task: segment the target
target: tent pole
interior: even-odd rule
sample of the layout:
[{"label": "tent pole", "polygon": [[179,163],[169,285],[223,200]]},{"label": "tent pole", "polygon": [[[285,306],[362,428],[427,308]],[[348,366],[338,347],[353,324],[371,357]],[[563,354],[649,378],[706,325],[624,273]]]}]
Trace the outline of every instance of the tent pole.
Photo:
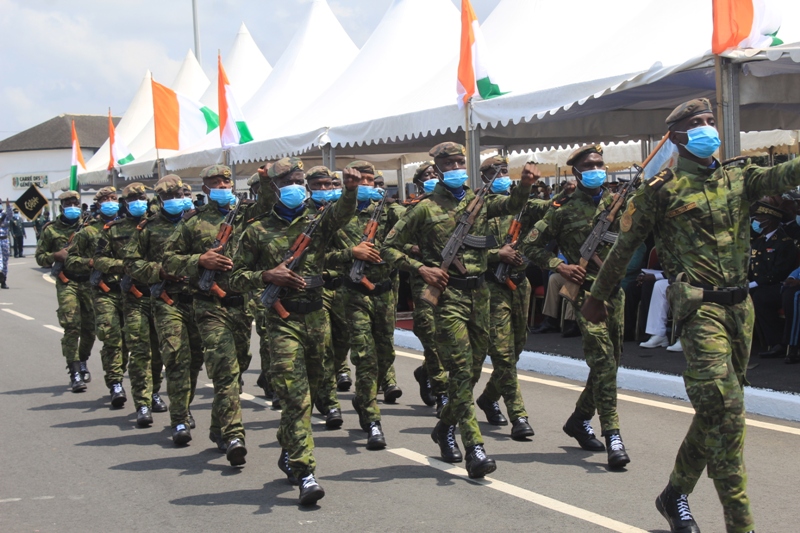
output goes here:
[{"label": "tent pole", "polygon": [[740,131],[740,102],[739,81],[740,65],[732,63],[730,59],[716,56],[715,61],[717,112],[718,129],[721,135],[720,158],[723,160],[738,156],[741,152]]},{"label": "tent pole", "polygon": [[479,172],[480,162],[480,132],[475,126],[472,121],[472,99],[470,99],[467,105],[464,106],[465,114],[465,138],[467,154],[467,169],[470,180],[470,185],[474,190],[481,186],[480,171]]},{"label": "tent pole", "polygon": [[406,157],[402,156],[398,159],[397,174],[398,202],[404,203],[406,199],[406,187],[404,173],[404,161]]}]

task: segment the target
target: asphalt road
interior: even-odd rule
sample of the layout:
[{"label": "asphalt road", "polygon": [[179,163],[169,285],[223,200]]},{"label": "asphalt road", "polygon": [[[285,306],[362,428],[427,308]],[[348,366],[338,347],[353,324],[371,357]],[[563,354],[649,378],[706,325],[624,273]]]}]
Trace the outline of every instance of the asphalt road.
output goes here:
[{"label": "asphalt road", "polygon": [[[0,437],[4,444],[0,472],[0,532],[79,532],[196,530],[201,531],[490,531],[582,532],[587,531],[669,531],[652,502],[666,484],[675,453],[691,419],[688,403],[621,391],[619,406],[623,436],[633,461],[624,472],[607,471],[604,453],[584,452],[560,430],[576,400],[581,383],[522,372],[521,385],[536,436],[526,442],[511,441],[508,429],[481,424],[488,454],[497,460],[499,470],[480,484],[468,480],[462,465],[446,465],[436,459],[438,452],[429,435],[436,419],[419,399],[412,372],[422,357],[408,350],[399,350],[396,367],[404,394],[397,405],[382,405],[388,449],[370,452],[350,404],[352,393],[341,394],[345,423],[343,430],[327,431],[320,416],[314,419],[318,477],[327,494],[318,507],[299,509],[296,488],[290,486],[275,465],[280,451],[274,435],[280,417],[258,396],[256,367],[245,374],[244,415],[249,453],[244,469],[233,469],[206,438],[212,392],[203,373],[192,409],[198,424],[191,446],[175,449],[170,438],[167,414],[156,414],[153,428],[137,429],[131,401],[121,410],[111,410],[103,381],[97,343],[89,363],[94,379],[85,393],[71,394],[60,350],[54,287],[30,258],[11,260],[10,290],[0,292]],[[750,416],[745,455],[750,479],[750,494],[759,532],[793,532],[800,521],[796,482],[800,475],[796,453],[800,440],[800,424]],[[724,531],[721,508],[710,480],[703,478],[689,501],[704,533]]]}]

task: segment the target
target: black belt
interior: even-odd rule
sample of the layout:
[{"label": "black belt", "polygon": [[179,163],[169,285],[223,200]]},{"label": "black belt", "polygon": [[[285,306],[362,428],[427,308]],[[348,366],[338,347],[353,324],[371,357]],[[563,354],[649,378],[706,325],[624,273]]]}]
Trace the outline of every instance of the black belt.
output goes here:
[{"label": "black belt", "polygon": [[377,296],[393,290],[393,281],[390,279],[374,284],[374,289],[371,290],[361,283],[356,283],[346,277],[343,282],[346,287],[361,294],[369,296]]},{"label": "black belt", "polygon": [[340,275],[336,277],[324,280],[324,284],[323,287],[328,290],[332,290],[334,291],[341,287],[343,283],[343,279]]},{"label": "black belt", "polygon": [[240,295],[228,295],[223,298],[207,295],[200,293],[196,293],[193,295],[194,299],[209,302],[219,302],[224,307],[240,307],[244,305],[244,296]]},{"label": "black belt", "polygon": [[471,290],[483,286],[485,279],[484,273],[478,276],[460,277],[450,275],[447,285],[448,287],[460,290]]},{"label": "black belt", "polygon": [[194,300],[194,297],[190,294],[182,293],[178,293],[177,295],[177,299],[179,303],[186,304],[192,304]]},{"label": "black belt", "polygon": [[73,281],[80,283],[89,281],[89,275],[87,274],[79,275],[81,274],[74,274],[66,271],[62,271],[65,276],[66,276],[68,280]]},{"label": "black belt", "polygon": [[[718,287],[708,284],[689,282],[690,285],[703,290],[703,302],[719,304],[720,305],[736,305],[746,300],[749,294],[749,289],[746,287]],[[674,277],[669,278],[670,283],[676,281]]]},{"label": "black belt", "polygon": [[[512,274],[509,274],[508,279],[510,279],[514,285],[518,285],[526,279],[526,275],[524,271],[520,271]],[[485,276],[488,280],[498,284],[505,285],[505,282],[501,282],[495,275],[495,270],[489,269],[485,274]]]},{"label": "black belt", "polygon": [[323,302],[321,298],[310,302],[285,301],[281,301],[281,304],[287,312],[297,314],[308,314],[323,309]]}]

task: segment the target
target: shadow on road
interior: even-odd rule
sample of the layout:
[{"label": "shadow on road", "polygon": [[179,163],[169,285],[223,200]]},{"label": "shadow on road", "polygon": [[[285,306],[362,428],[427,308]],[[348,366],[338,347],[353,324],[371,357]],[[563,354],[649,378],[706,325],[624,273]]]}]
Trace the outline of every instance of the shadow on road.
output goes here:
[{"label": "shadow on road", "polygon": [[380,468],[350,470],[334,476],[321,476],[319,480],[328,480],[346,483],[366,483],[389,482],[401,479],[424,480],[436,480],[437,486],[451,486],[461,482],[472,483],[467,480],[459,477],[455,477],[430,467],[422,465],[393,465]]},{"label": "shadow on road", "polygon": [[289,485],[284,477],[264,484],[263,489],[231,491],[216,493],[201,494],[170,500],[173,505],[206,507],[207,506],[224,506],[231,505],[235,506],[248,505],[258,507],[252,514],[270,514],[273,507],[298,507],[298,511],[312,512],[321,508],[319,506],[307,507],[299,507],[297,501],[298,489]]},{"label": "shadow on road", "polygon": [[39,394],[50,394],[53,396],[63,396],[68,392],[71,394],[79,394],[77,393],[72,393],[67,385],[56,385],[58,386],[40,387],[38,388],[22,389],[11,391],[7,391],[0,393],[6,395],[16,395]]}]

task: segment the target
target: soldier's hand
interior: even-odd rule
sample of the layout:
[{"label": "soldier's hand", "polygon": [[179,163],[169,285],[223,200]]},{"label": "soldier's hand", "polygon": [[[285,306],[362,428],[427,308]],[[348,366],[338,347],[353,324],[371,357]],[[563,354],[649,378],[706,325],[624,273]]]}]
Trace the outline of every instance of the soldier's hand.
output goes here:
[{"label": "soldier's hand", "polygon": [[64,248],[53,254],[54,260],[55,261],[60,262],[64,262],[66,259],[68,255],[68,249]]},{"label": "soldier's hand", "polygon": [[505,244],[507,245],[503,245],[499,251],[499,255],[501,262],[509,264],[515,266],[520,266],[523,262],[521,254],[509,244]]},{"label": "soldier's hand", "polygon": [[585,278],[586,272],[584,268],[579,265],[570,265],[563,263],[557,267],[556,272],[557,272],[568,281],[581,285]]},{"label": "soldier's hand", "polygon": [[542,176],[537,164],[526,164],[524,170],[521,175],[520,184],[522,186],[532,186]]},{"label": "soldier's hand", "polygon": [[358,185],[361,180],[361,173],[357,170],[353,168],[346,168],[341,172],[343,173],[342,184],[346,189],[351,191],[357,189]]},{"label": "soldier's hand", "polygon": [[179,283],[185,281],[185,276],[178,276],[171,274],[167,273],[162,267],[159,272],[159,278],[166,281]]},{"label": "soldier's hand", "polygon": [[423,280],[429,285],[441,291],[445,290],[450,277],[447,272],[437,267],[431,267],[423,266],[419,268],[419,273]]},{"label": "soldier's hand", "polygon": [[381,262],[381,257],[379,253],[375,248],[374,243],[366,242],[366,241],[359,244],[352,249],[353,257],[358,260],[363,260],[372,263],[377,263]]},{"label": "soldier's hand", "polygon": [[262,280],[265,284],[270,283],[281,287],[285,287],[297,290],[301,290],[306,287],[306,283],[302,276],[294,272],[288,268],[288,263],[291,259],[283,262],[273,269],[266,271],[262,271]]},{"label": "soldier's hand", "polygon": [[233,261],[229,258],[221,254],[222,246],[211,249],[200,256],[198,262],[200,266],[208,270],[221,271],[230,271],[233,267]]},{"label": "soldier's hand", "polygon": [[607,310],[604,301],[595,298],[590,295],[586,299],[584,305],[582,306],[581,313],[586,320],[596,324],[605,320],[608,316]]}]

